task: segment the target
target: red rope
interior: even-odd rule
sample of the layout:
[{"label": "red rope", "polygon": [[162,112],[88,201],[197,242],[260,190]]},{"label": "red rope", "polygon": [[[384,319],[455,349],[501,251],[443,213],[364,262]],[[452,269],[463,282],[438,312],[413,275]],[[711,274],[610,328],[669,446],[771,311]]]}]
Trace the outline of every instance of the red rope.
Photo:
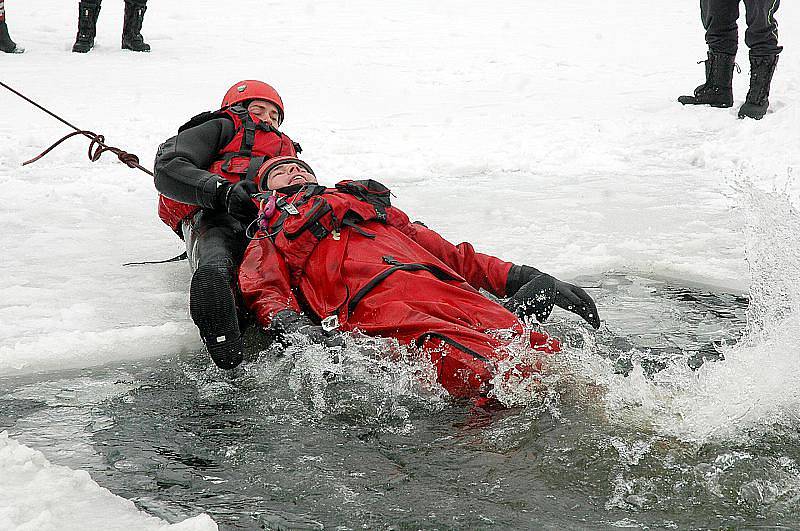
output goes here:
[{"label": "red rope", "polygon": [[64,136],[35,157],[22,163],[23,166],[37,161],[45,156],[51,151],[69,138],[79,135],[85,136],[91,140],[89,145],[87,154],[90,161],[95,162],[107,151],[116,154],[119,160],[131,168],[137,168],[152,176],[153,173],[139,165],[139,158],[135,155],[116,147],[106,145],[104,136],[96,134],[90,131],[82,130],[77,130]]},{"label": "red rope", "polygon": [[23,166],[38,161],[63,142],[74,136],[83,135],[91,140],[88,150],[88,156],[91,162],[96,162],[100,158],[102,154],[108,151],[113,153],[117,156],[119,160],[131,168],[137,168],[151,176],[155,175],[151,171],[143,167],[139,163],[139,158],[135,155],[116,147],[106,145],[104,136],[87,130],[82,130],[57,115],[4,83],[0,81],[0,85],[66,125],[74,129],[74,132],[67,134],[42,152],[37,156],[27,161],[23,162]]}]

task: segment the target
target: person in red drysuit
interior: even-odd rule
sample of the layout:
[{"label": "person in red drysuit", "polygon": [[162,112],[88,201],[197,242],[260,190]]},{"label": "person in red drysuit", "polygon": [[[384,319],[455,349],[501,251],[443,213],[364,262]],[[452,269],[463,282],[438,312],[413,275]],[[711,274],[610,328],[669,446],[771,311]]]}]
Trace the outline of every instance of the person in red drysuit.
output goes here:
[{"label": "person in red drysuit", "polygon": [[[411,222],[406,214],[390,205],[388,188],[374,181],[340,181],[333,189],[317,185],[313,170],[306,163],[293,157],[278,157],[265,162],[256,177],[262,206],[256,232],[246,250],[238,273],[244,302],[265,329],[279,333],[300,332],[322,341],[328,332],[357,330],[368,335],[396,338],[401,344],[416,345],[429,354],[442,386],[455,398],[486,396],[504,355],[503,350],[510,340],[526,332],[518,316],[534,313],[540,321],[547,317],[555,304],[575,312],[597,329],[600,323],[594,301],[581,288],[555,279],[529,266],[519,266],[475,251],[470,243],[454,245],[423,225]],[[531,332],[530,343],[535,350],[550,353],[559,350],[558,341],[540,332]],[[481,288],[501,298],[511,297],[505,307],[478,293]]]}]

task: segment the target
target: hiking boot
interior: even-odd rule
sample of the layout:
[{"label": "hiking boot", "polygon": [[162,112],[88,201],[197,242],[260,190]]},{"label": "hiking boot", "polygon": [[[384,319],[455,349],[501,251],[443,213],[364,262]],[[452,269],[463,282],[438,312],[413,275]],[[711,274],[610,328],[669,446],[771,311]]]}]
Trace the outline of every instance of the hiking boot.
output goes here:
[{"label": "hiking boot", "polygon": [[771,81],[778,61],[778,55],[770,55],[766,56],[750,56],[750,88],[747,94],[746,101],[741,107],[738,114],[739,119],[747,117],[759,120],[765,115],[769,105],[768,99]]},{"label": "hiking boot", "polygon": [[24,48],[20,47],[13,41],[11,39],[9,35],[7,25],[5,21],[1,21],[0,24],[0,51],[7,53],[24,53]]},{"label": "hiking boot", "polygon": [[78,53],[86,53],[91,50],[94,45],[94,39],[96,35],[96,23],[99,15],[100,7],[100,2],[83,1],[79,3],[79,11],[78,30],[75,42],[71,51]]},{"label": "hiking boot", "polygon": [[234,295],[228,279],[218,268],[211,266],[202,266],[193,273],[190,289],[190,314],[200,333],[202,339],[214,363],[222,369],[232,369],[240,364],[243,358],[243,344],[239,326]]},{"label": "hiking boot", "polygon": [[149,44],[145,43],[141,31],[146,5],[142,5],[127,1],[125,2],[124,23],[122,37],[122,49],[126,49],[139,52],[149,52],[150,48]]},{"label": "hiking boot", "polygon": [[685,105],[709,105],[713,107],[726,108],[731,107],[733,103],[732,82],[733,73],[735,66],[735,56],[733,55],[708,51],[708,59],[704,61],[705,65],[706,82],[695,89],[693,96],[679,96],[678,101]]}]

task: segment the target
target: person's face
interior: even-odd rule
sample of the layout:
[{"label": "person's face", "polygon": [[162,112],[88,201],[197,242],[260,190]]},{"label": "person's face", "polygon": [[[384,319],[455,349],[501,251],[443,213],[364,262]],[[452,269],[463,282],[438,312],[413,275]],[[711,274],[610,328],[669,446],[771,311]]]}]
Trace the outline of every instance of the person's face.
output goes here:
[{"label": "person's face", "polygon": [[302,166],[296,163],[286,163],[278,166],[269,172],[267,181],[268,189],[273,190],[296,184],[317,183],[316,177],[310,173]]},{"label": "person's face", "polygon": [[253,100],[248,104],[247,109],[251,114],[263,121],[271,125],[277,129],[280,124],[280,114],[277,106],[264,100]]}]

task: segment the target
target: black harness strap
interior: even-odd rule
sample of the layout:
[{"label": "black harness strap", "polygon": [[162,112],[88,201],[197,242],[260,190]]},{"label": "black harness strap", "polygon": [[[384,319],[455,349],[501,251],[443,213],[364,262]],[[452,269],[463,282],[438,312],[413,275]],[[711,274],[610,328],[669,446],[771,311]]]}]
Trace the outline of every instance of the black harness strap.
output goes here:
[{"label": "black harness strap", "polygon": [[229,172],[230,170],[230,163],[232,159],[239,155],[235,152],[229,152],[223,154],[222,158],[224,162],[221,167],[222,171]]},{"label": "black harness strap", "polygon": [[392,267],[383,271],[374,277],[355,293],[348,303],[348,317],[351,316],[359,302],[380,283],[397,271],[426,271],[432,274],[438,279],[444,281],[459,280],[436,266],[414,263],[403,264],[390,256],[383,256],[383,261],[394,267]]},{"label": "black harness strap", "polygon": [[259,168],[268,157],[262,156],[252,157],[251,156],[250,160],[245,178],[245,180],[254,181]]},{"label": "black harness strap", "polygon": [[174,262],[183,260],[188,259],[187,251],[185,251],[179,255],[172,258],[158,261],[131,262],[122,264],[123,266],[144,265],[160,264]]},{"label": "black harness strap", "polygon": [[[268,236],[274,241],[277,235],[283,230],[283,226],[290,213],[291,207],[296,209],[308,202],[311,198],[323,193],[326,189],[324,186],[312,185],[306,189],[302,196],[297,200],[290,203],[286,200],[286,196],[279,197],[276,201],[276,209],[280,210],[280,214],[278,218],[269,228]],[[318,219],[331,210],[330,206],[327,202],[323,200],[326,207],[314,220],[306,223],[291,237],[287,236],[288,239],[295,239],[300,236],[303,230],[311,230],[314,236],[321,240],[329,234],[328,230],[319,223]]]},{"label": "black harness strap", "polygon": [[256,128],[255,122],[250,117],[248,112],[246,116],[242,121],[242,125],[244,132],[238,155],[244,157],[251,157],[252,153],[252,148],[254,144]]},{"label": "black harness strap", "polygon": [[422,347],[425,341],[432,338],[438,339],[445,343],[458,349],[466,353],[487,364],[494,372],[498,369],[492,361],[476,351],[462,344],[443,334],[436,332],[429,332],[422,335],[417,341],[417,346]]},{"label": "black harness strap", "polygon": [[376,219],[384,224],[388,218],[387,214],[386,209],[382,204],[374,204],[372,205],[375,209],[376,213]]},{"label": "black harness strap", "polygon": [[350,227],[354,231],[363,236],[371,239],[375,239],[376,235],[361,228],[358,224],[360,220],[356,218],[349,216],[345,216],[345,218],[340,225]]}]

